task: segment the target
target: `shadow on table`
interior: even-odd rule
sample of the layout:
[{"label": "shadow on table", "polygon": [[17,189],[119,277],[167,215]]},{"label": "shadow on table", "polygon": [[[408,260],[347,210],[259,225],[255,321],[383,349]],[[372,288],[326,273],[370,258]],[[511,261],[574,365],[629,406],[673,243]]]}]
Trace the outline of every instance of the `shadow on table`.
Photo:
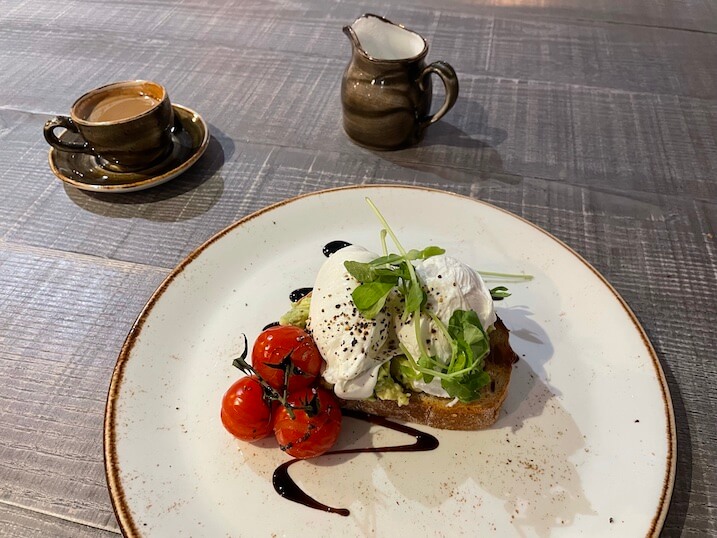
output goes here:
[{"label": "shadow on table", "polygon": [[673,491],[662,533],[665,536],[677,536],[682,534],[689,506],[690,494],[692,490],[692,454],[691,437],[687,413],[678,383],[675,379],[671,369],[666,362],[661,361],[662,368],[670,391],[675,418],[677,441],[677,450],[676,473]]},{"label": "shadow on table", "polygon": [[[110,193],[83,191],[68,185],[64,186],[66,193],[72,201],[83,209],[108,217],[125,218],[143,218],[148,220],[174,222],[191,219],[208,211],[220,199],[224,186],[224,180],[219,172],[227,159],[233,155],[235,148],[234,141],[214,127],[210,126],[211,135],[208,146],[203,156],[188,170],[178,177],[163,184],[141,191],[125,193]],[[151,205],[158,202],[188,195],[192,196],[187,203]]]},{"label": "shadow on table", "polygon": [[468,116],[467,127],[470,132],[466,132],[443,119],[427,129],[423,140],[416,146],[397,151],[375,152],[380,157],[400,166],[434,174],[448,181],[459,183],[473,183],[477,181],[495,180],[512,185],[520,184],[522,177],[504,170],[502,157],[496,148],[508,138],[508,133],[503,129],[489,126],[484,108],[475,102],[463,102],[462,106],[456,105],[453,114]]}]

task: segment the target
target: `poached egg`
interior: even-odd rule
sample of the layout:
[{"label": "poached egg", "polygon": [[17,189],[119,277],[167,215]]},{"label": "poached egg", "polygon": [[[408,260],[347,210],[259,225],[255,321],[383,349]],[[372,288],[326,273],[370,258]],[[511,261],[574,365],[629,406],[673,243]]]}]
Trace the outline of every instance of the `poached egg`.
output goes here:
[{"label": "poached egg", "polygon": [[[344,261],[370,262],[380,256],[359,246],[351,245],[334,252],[324,263],[318,273],[311,298],[308,326],[325,361],[324,379],[333,385],[336,395],[345,399],[365,399],[373,394],[380,366],[401,353],[399,341],[415,359],[420,356],[418,337],[424,341],[430,355],[446,363],[451,357],[451,345],[428,314],[421,314],[418,332],[412,318],[402,322],[403,300],[396,290],[391,292],[384,307],[373,320],[366,319],[354,305],[351,294],[360,284],[345,268]],[[413,262],[416,273],[427,295],[426,307],[446,326],[455,310],[474,310],[486,330],[495,323],[496,317],[489,289],[476,272],[455,258],[443,254]],[[448,397],[438,377],[426,384],[420,378],[413,383],[413,390],[425,392],[436,396]]]}]

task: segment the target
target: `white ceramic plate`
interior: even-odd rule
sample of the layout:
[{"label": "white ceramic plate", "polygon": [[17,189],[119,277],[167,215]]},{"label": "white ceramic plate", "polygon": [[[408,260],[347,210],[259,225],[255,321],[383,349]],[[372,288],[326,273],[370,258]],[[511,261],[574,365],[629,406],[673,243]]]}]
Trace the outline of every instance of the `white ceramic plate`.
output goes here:
[{"label": "white ceramic plate", "polygon": [[[246,218],[215,236],[177,267],[155,293],[134,326],[120,354],[109,392],[105,429],[106,468],[111,495],[122,530],[127,536],[305,536],[308,531],[318,536],[392,535],[475,536],[491,532],[515,536],[657,535],[663,523],[672,490],[676,452],[674,420],[669,393],[657,358],[637,320],[613,288],[571,249],[530,223],[492,206],[448,193],[403,187],[355,187],[312,194],[269,207]],[[368,195],[379,206],[405,246],[421,248],[434,243],[478,269],[534,274],[534,281],[509,285],[514,295],[497,305],[519,357],[501,417],[491,429],[477,432],[453,432],[422,428],[439,438],[439,449],[424,453],[330,456],[292,466],[292,475],[310,496],[352,512],[348,517],[317,511],[279,497],[271,486],[273,469],[288,458],[266,440],[253,445],[235,440],[224,431],[219,419],[220,397],[239,374],[230,362],[242,349],[242,332],[252,341],[265,325],[286,310],[290,290],[311,285],[323,258],[321,246],[337,238],[379,250],[379,225],[363,199]],[[345,418],[340,447],[377,446],[407,442],[406,435]]]}]

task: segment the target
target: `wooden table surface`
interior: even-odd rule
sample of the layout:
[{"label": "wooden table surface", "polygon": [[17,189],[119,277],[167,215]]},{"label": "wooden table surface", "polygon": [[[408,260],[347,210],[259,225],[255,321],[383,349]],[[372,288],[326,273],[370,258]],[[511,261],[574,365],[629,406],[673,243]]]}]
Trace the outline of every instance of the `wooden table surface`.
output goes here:
[{"label": "wooden table surface", "polygon": [[[541,226],[577,250],[613,284],[637,314],[659,355],[672,394],[678,434],[677,477],[663,535],[717,536],[717,330],[717,4],[708,0],[514,0],[399,0],[388,2],[333,0],[130,0],[122,3],[111,0],[0,0],[0,415],[0,536],[108,536],[120,534],[105,482],[102,443],[106,393],[118,352],[135,318],[156,287],[178,262],[217,231],[267,204],[319,189],[355,184],[396,183],[444,189],[491,202]],[[53,115],[67,113],[76,96],[105,83],[139,77],[165,83],[173,101],[198,110],[210,125],[212,138],[206,155],[184,176],[148,191],[118,195],[89,194],[63,184],[49,171],[42,125]],[[457,105],[415,148],[380,154],[353,145],[341,131],[340,80],[351,50],[340,29],[363,12],[375,12],[420,31],[430,42],[429,60],[444,59],[456,67],[462,88]]]}]

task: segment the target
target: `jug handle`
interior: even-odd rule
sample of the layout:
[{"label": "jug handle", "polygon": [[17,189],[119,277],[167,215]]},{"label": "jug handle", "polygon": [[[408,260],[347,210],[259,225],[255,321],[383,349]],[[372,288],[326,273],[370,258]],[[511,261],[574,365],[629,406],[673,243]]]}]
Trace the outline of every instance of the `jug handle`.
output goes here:
[{"label": "jug handle", "polygon": [[454,105],[457,99],[459,91],[459,84],[455,70],[447,63],[441,61],[436,61],[425,67],[421,73],[419,80],[420,85],[423,90],[424,84],[424,80],[433,73],[437,74],[441,79],[444,85],[446,94],[444,103],[434,114],[427,116],[421,120],[420,127],[424,129],[442,118]]}]

